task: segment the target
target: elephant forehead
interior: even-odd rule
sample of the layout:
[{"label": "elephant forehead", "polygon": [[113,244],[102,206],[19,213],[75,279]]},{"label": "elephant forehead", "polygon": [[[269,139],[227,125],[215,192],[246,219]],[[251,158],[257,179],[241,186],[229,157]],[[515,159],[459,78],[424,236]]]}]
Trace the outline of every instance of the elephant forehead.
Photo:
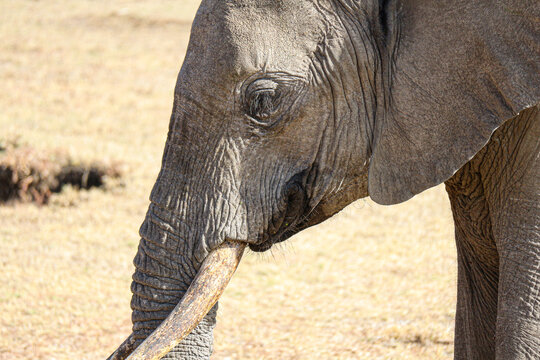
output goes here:
[{"label": "elephant forehead", "polygon": [[300,75],[306,72],[309,64],[310,55],[315,51],[324,34],[324,19],[312,2],[303,1],[231,0],[226,1],[206,0],[201,6],[193,30],[194,35],[198,33],[205,35],[206,46],[210,47],[213,53],[210,59],[219,59],[219,66],[225,71],[241,76],[245,76],[263,69],[267,71],[284,71]]}]

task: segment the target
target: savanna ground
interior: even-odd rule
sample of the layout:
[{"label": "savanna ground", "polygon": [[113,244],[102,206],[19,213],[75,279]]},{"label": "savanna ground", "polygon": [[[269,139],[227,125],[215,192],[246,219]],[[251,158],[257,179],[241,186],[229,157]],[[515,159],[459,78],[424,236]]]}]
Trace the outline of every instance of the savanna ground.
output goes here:
[{"label": "savanna ground", "polygon": [[[190,25],[198,4],[198,0],[106,1],[26,1],[0,0],[0,140],[15,139],[44,152],[60,150],[81,161],[122,161],[125,170],[122,183],[82,192],[69,187],[53,196],[46,207],[24,202],[0,205],[0,359],[104,359],[130,332],[130,277],[138,240],[137,230],[144,217],[151,187],[158,171],[169,120],[174,84],[187,44]],[[441,186],[423,193],[405,204],[385,208],[363,199],[327,222],[305,231],[263,255],[248,252],[220,303],[214,359],[448,359],[452,357],[456,272],[455,248],[449,203]]]}]

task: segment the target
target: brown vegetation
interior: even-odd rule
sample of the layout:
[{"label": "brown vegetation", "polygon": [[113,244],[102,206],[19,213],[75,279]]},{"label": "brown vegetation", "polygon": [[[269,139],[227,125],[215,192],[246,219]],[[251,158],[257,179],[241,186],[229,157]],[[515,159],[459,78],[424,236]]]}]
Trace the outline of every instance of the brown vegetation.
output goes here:
[{"label": "brown vegetation", "polygon": [[0,203],[12,200],[32,201],[41,205],[47,203],[53,193],[59,193],[65,185],[70,185],[78,189],[89,189],[93,187],[100,187],[104,185],[106,177],[119,178],[121,174],[119,165],[107,166],[98,163],[90,164],[78,164],[66,155],[59,151],[54,152],[51,154],[43,151],[39,151],[29,146],[18,146],[16,142],[5,141],[6,145],[0,148]]}]

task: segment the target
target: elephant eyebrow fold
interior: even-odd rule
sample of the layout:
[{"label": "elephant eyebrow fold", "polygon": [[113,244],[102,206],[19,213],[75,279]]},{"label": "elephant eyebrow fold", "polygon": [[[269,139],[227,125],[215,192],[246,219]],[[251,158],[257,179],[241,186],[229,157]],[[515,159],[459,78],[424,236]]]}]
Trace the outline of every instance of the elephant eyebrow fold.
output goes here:
[{"label": "elephant eyebrow fold", "polygon": [[379,21],[383,38],[386,39],[388,35],[389,30],[388,17],[388,10],[389,4],[392,0],[379,0]]}]

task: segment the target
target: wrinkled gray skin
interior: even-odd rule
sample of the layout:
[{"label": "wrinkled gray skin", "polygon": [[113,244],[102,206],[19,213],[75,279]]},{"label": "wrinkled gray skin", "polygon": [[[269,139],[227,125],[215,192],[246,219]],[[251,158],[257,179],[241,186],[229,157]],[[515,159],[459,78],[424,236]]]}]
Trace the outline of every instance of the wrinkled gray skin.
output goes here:
[{"label": "wrinkled gray skin", "polygon": [[[532,107],[540,100],[539,61],[539,6],[535,0],[482,1],[260,0],[203,0],[193,25],[190,44],[178,79],[162,168],[151,195],[151,204],[140,232],[142,238],[136,258],[132,301],[134,330],[139,342],[152,332],[180,300],[207,254],[227,238],[247,242],[253,251],[263,251],[307,227],[327,219],[352,201],[368,195],[382,205],[401,202],[428,188],[446,181],[456,222],[459,271],[455,359],[512,359],[539,358],[540,344],[539,115]],[[215,307],[189,337],[165,357],[171,359],[208,359],[211,353],[216,311]]]}]

